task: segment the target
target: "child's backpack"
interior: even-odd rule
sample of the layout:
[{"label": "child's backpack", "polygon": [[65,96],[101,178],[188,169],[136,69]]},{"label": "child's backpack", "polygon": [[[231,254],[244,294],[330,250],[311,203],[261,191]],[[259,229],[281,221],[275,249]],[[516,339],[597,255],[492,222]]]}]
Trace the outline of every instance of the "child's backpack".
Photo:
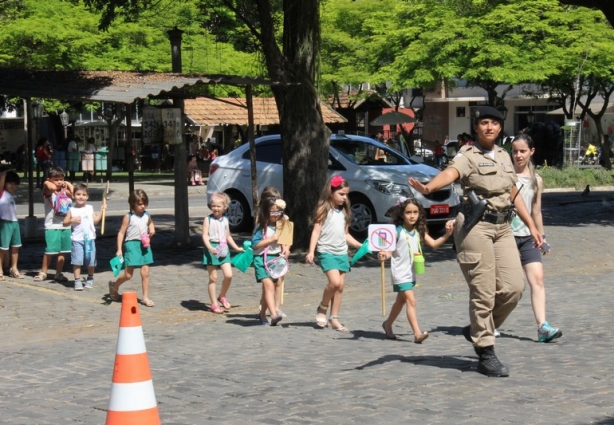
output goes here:
[{"label": "child's backpack", "polygon": [[55,200],[54,200],[52,205],[55,215],[62,217],[66,216],[69,211],[72,204],[72,200],[66,193],[65,187],[58,192],[56,192]]}]

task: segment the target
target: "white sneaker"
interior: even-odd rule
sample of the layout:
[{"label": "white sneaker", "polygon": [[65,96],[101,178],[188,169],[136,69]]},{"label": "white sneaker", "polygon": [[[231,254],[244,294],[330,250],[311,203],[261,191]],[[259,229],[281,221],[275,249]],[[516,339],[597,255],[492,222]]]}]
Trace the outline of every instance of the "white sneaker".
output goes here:
[{"label": "white sneaker", "polygon": [[497,338],[501,336],[500,332],[495,328],[494,332],[494,336]]}]

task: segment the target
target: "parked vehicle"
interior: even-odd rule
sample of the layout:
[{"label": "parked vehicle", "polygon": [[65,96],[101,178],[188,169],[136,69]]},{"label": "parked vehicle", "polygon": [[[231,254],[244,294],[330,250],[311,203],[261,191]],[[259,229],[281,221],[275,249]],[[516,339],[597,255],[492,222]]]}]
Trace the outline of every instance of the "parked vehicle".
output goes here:
[{"label": "parked vehicle", "polygon": [[[397,151],[389,148],[384,144],[367,137],[348,135],[341,136],[333,135],[330,140],[328,175],[339,174],[349,182],[352,217],[350,229],[354,235],[365,236],[369,224],[389,221],[389,210],[401,196],[408,197],[416,197],[425,209],[429,223],[443,223],[456,215],[460,200],[452,185],[446,187],[427,196],[414,191],[408,184],[408,178],[413,177],[426,184],[440,171],[432,167],[414,162]],[[227,213],[231,230],[238,231],[249,230],[253,225],[252,195],[249,145],[246,144],[213,161],[210,167],[207,194],[209,200],[212,193],[226,192],[232,200]],[[259,193],[265,186],[275,186],[283,192],[282,182],[283,178],[281,137],[277,135],[270,135],[256,139],[256,163]],[[385,159],[374,160],[379,149],[385,151]]]},{"label": "parked vehicle", "polygon": [[450,141],[444,145],[444,150],[448,159],[451,160],[455,157],[458,151],[458,140],[455,139]]},{"label": "parked vehicle", "polygon": [[[579,156],[580,165],[598,165],[605,166],[605,159],[603,156],[603,148],[599,147],[596,155],[588,155],[584,154]],[[614,151],[610,150],[610,160],[614,159]]]}]

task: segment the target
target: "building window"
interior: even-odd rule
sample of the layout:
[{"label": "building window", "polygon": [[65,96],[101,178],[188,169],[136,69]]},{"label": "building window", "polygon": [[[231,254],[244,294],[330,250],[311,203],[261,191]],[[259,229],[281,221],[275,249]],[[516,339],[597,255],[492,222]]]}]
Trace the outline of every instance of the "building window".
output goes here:
[{"label": "building window", "polygon": [[360,112],[356,114],[356,127],[363,128],[365,128],[365,114],[364,112]]},{"label": "building window", "polygon": [[456,117],[459,118],[464,118],[465,116],[465,107],[457,107],[456,110]]}]

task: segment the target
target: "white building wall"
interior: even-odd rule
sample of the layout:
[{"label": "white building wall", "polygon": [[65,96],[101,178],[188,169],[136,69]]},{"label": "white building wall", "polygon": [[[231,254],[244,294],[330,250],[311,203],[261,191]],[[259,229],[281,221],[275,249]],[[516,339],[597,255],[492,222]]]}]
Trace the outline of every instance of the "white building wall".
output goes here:
[{"label": "white building wall", "polygon": [[[508,111],[504,125],[505,134],[512,136],[527,126],[527,117],[529,110],[533,111],[536,121],[562,121],[562,117],[546,115],[546,111],[556,109],[560,105],[552,104],[546,97],[539,98],[531,97],[525,93],[530,92],[536,92],[539,87],[529,84],[516,86],[505,95],[504,103]],[[447,132],[451,140],[457,139],[458,134],[471,132],[471,117],[472,107],[487,103],[487,94],[484,89],[475,87],[456,87],[448,90],[448,94],[446,98],[431,97],[426,99],[426,111],[428,115],[428,103],[443,102],[448,103],[448,115],[449,119]],[[508,85],[500,85],[497,90],[500,95]]]}]

